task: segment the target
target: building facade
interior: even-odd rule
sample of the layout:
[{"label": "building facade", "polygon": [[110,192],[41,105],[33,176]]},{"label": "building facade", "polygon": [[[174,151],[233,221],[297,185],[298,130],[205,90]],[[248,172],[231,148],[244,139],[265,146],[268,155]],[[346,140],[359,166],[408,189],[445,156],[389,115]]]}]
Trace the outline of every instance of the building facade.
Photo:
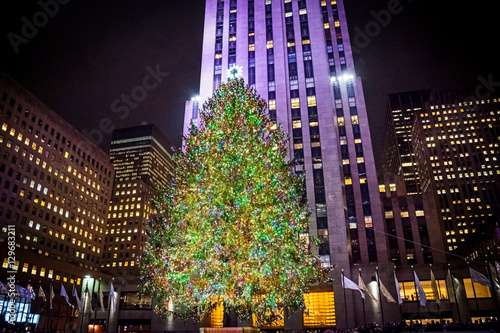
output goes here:
[{"label": "building facade", "polygon": [[[389,277],[393,270],[388,254],[370,134],[361,78],[355,72],[343,1],[300,0],[296,1],[208,0],[206,7],[200,90],[200,97],[186,103],[184,134],[188,133],[190,124],[200,125],[198,113],[199,101],[205,101],[221,83],[227,80],[226,70],[234,66],[243,67],[243,79],[268,101],[268,111],[272,120],[281,125],[290,136],[290,157],[296,160],[296,172],[305,172],[307,197],[312,210],[309,233],[321,239],[318,253],[325,266],[334,268],[335,281],[325,289],[318,291],[318,299],[330,293],[325,302],[329,310],[321,315],[333,318],[327,321],[304,317],[297,320],[301,327],[353,326],[362,321],[361,302],[347,292],[345,302],[340,277],[342,270],[347,277],[357,281],[359,267],[370,282],[375,273],[375,265],[379,266],[381,276]],[[298,324],[291,319],[284,322],[284,328],[290,328]]]},{"label": "building facade", "polygon": [[413,124],[416,113],[424,109],[426,103],[430,96],[430,90],[422,90],[409,92],[389,94],[388,98],[385,128],[385,148],[384,150],[383,169],[386,174],[392,174],[401,175],[404,179],[407,192],[410,195],[420,193],[420,187],[415,158],[415,155],[411,140]]},{"label": "building facade", "polygon": [[485,228],[480,226],[498,220],[500,197],[500,166],[498,165],[500,136],[499,98],[478,99],[463,92],[451,91],[433,95],[426,105],[426,109],[417,113],[413,128],[413,139],[417,161],[424,187],[432,186],[438,199],[441,219],[445,232],[447,250],[453,251],[467,241],[467,236]]},{"label": "building facade", "polygon": [[[100,266],[114,171],[107,154],[93,144],[51,109],[9,77],[1,72],[0,77],[0,230],[0,251],[2,263],[0,276],[5,277],[14,271],[18,283],[24,287],[30,282],[35,287],[41,286],[48,292],[51,280],[56,293],[64,283],[70,292],[73,284],[80,290],[84,274],[96,274]],[[8,253],[7,239],[15,238],[15,259]]]},{"label": "building facade", "polygon": [[128,128],[113,130],[110,152],[110,159],[115,171],[115,175],[111,199],[109,207],[108,226],[104,240],[103,260],[101,267],[104,271],[112,274],[137,276],[138,270],[136,266],[138,257],[142,251],[146,236],[146,229],[149,216],[154,211],[150,201],[156,190],[167,186],[173,170],[172,149],[168,141],[160,131],[153,125],[145,125]]}]

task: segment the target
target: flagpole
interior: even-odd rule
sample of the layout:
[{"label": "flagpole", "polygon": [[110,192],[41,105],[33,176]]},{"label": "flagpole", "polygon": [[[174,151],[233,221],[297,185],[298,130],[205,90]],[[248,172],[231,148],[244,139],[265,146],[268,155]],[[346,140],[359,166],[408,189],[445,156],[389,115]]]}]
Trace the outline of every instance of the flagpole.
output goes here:
[{"label": "flagpole", "polygon": [[47,310],[45,314],[44,320],[43,329],[46,329],[48,319],[49,315],[51,309],[50,308],[51,301],[50,296],[51,298],[50,292],[52,285],[52,279],[51,282],[49,284],[49,297],[46,303]]},{"label": "flagpole", "polygon": [[[432,264],[428,264],[430,265],[431,274],[431,278],[433,276],[437,291],[437,295],[435,295],[436,299],[436,303],[438,311],[440,322],[442,322],[442,314],[440,308],[440,289],[437,288],[437,282],[435,277],[432,271]],[[432,280],[431,282],[431,290],[432,288]],[[433,292],[434,294],[434,289]]]},{"label": "flagpole", "polygon": [[88,281],[87,279],[86,286],[86,291],[84,291],[83,296],[84,294],[83,304],[82,309],[83,307],[83,312],[80,316],[80,312],[79,315],[80,320],[81,318],[80,329],[80,333],[84,332],[83,331],[83,323],[85,314],[86,306],[86,301],[88,289]]},{"label": "flagpole", "polygon": [[97,302],[98,300],[100,289],[101,283],[101,279],[99,279],[98,290],[97,294],[96,295],[96,307],[94,311],[94,315],[93,328],[93,333],[95,333],[96,318],[98,306]]},{"label": "flagpole", "polygon": [[[60,292],[59,302],[59,306],[58,307],[56,321],[55,330],[57,331],[58,322],[60,314],[61,302],[62,304],[61,297],[62,297]],[[63,282],[61,285],[63,286]]]},{"label": "flagpole", "polygon": [[415,288],[415,292],[417,300],[418,312],[420,321],[421,323],[422,316],[421,318],[420,302],[419,291],[417,287],[415,276],[415,272],[413,264],[411,267],[414,274],[413,275]]},{"label": "flagpole", "polygon": [[379,294],[379,299],[381,311],[382,327],[382,328],[385,327],[384,314],[383,310],[382,293],[381,295],[380,280],[378,271],[378,267],[376,267],[376,272],[377,282]]},{"label": "flagpole", "polygon": [[471,281],[471,283],[473,291],[475,301],[476,305],[476,310],[479,311],[478,301],[476,295],[475,287],[474,286],[474,282],[472,281],[472,277],[470,273],[471,271],[470,272],[469,262],[467,262],[468,267],[469,269],[469,273]]},{"label": "flagpole", "polygon": [[491,274],[489,267],[487,259],[485,262],[486,270],[487,273],[491,284],[491,288],[494,300],[495,300],[495,309],[497,314],[497,318],[500,318],[500,314],[498,301],[495,288],[495,284],[493,280],[492,273]]},{"label": "flagpole", "polygon": [[[365,299],[366,298],[362,297],[362,302],[363,314],[364,324],[366,327],[366,320],[365,303]],[[360,267],[358,273],[361,278],[361,269]]]},{"label": "flagpole", "polygon": [[[343,289],[344,307],[345,315],[346,329],[348,329],[348,323],[347,306],[345,290],[345,281],[344,277],[345,277],[344,273],[344,269],[343,268],[341,273],[342,275],[342,285]],[[107,330],[106,333],[108,333]]]},{"label": "flagpole", "polygon": [[[452,288],[454,296],[457,309],[457,312],[459,321],[461,321],[461,319],[459,307],[458,301],[456,293],[455,285],[453,277],[451,273],[450,264],[448,264],[448,272],[450,276],[450,280],[452,284]],[[448,296],[451,297],[451,295]]]},{"label": "flagpole", "polygon": [[[35,295],[35,303],[33,311],[33,322],[34,320],[34,319],[36,312],[38,300],[39,297],[36,297]],[[41,288],[41,281],[39,281],[39,288]]]},{"label": "flagpole", "polygon": [[[400,293],[396,295],[397,297],[399,308],[400,313],[401,323],[403,323],[403,315],[402,304],[403,300],[402,299],[400,304],[399,299],[400,301],[401,297]],[[396,267],[394,264],[394,272],[395,282],[396,284],[397,276],[396,271]],[[399,283],[398,281],[398,285],[394,287],[396,287],[396,292],[397,294],[399,290],[400,292]]]}]

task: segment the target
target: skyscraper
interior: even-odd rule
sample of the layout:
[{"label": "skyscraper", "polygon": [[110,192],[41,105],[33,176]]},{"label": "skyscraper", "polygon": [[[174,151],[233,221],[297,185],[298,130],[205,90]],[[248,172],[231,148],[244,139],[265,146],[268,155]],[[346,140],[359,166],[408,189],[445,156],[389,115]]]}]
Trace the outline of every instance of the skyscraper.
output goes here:
[{"label": "skyscraper", "polygon": [[499,106],[500,102],[498,98],[477,99],[465,92],[450,91],[441,93],[434,93],[424,109],[417,113],[413,128],[413,138],[416,159],[424,189],[430,187],[438,198],[442,222],[445,232],[447,250],[453,251],[466,241],[469,235],[483,229],[481,225],[495,222],[494,216],[498,216],[500,197],[500,168],[498,162],[500,158],[499,142],[500,134]]},{"label": "skyscraper", "polygon": [[415,155],[411,140],[411,135],[415,114],[421,111],[424,107],[430,96],[430,90],[422,90],[409,92],[390,94],[388,97],[386,120],[385,142],[386,148],[384,151],[383,168],[386,173],[397,174],[403,177],[406,187],[407,193],[410,195],[420,193],[419,179],[416,166]]},{"label": "skyscraper", "polygon": [[103,262],[101,266],[106,272],[137,274],[136,262],[145,241],[146,224],[150,215],[153,211],[150,201],[156,189],[167,186],[173,167],[170,144],[160,131],[153,125],[145,125],[128,128],[113,130],[110,152],[111,163],[116,170],[109,210],[108,223],[104,245]]},{"label": "skyscraper", "polygon": [[[333,284],[334,297],[337,310],[329,324],[336,323],[341,327],[354,325],[354,317],[345,312],[354,312],[349,294],[345,308],[340,278],[341,269],[347,277],[357,279],[358,268],[362,267],[367,276],[374,275],[372,264],[378,263],[384,275],[384,263],[390,268],[382,218],[380,200],[367,115],[361,80],[355,73],[343,1],[301,0],[297,1],[207,0],[205,20],[200,97],[186,103],[184,134],[188,132],[191,122],[199,126],[198,101],[207,99],[220,84],[227,79],[226,70],[234,66],[242,66],[244,80],[268,101],[268,111],[272,120],[282,125],[290,136],[290,157],[296,160],[296,172],[305,172],[308,201],[312,210],[309,233],[320,238],[319,254],[325,266],[335,267],[336,278]],[[333,296],[326,301],[325,309],[331,301],[333,309]],[[308,326],[308,318],[304,317],[304,325]],[[361,316],[358,307],[356,316]]]}]

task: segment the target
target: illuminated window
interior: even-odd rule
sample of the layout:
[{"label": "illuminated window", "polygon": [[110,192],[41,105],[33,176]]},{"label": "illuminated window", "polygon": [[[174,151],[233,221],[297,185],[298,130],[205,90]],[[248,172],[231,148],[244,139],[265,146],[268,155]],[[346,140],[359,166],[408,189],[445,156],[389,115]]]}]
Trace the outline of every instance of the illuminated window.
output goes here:
[{"label": "illuminated window", "polygon": [[33,265],[32,267],[31,274],[36,275],[37,273],[37,265]]},{"label": "illuminated window", "polygon": [[311,106],[316,106],[316,97],[314,96],[307,96],[307,100],[309,108]]},{"label": "illuminated window", "polygon": [[[22,271],[23,273],[27,273],[28,272],[28,268],[29,264],[28,263],[24,263],[23,266]],[[5,266],[4,268],[6,268]]]},{"label": "illuminated window", "polygon": [[273,48],[273,41],[271,40],[269,41],[267,41],[267,47],[268,49]]},{"label": "illuminated window", "polygon": [[[400,290],[400,295],[402,299],[406,302],[417,301],[418,297],[416,293],[415,285],[415,281],[408,281],[406,282],[399,282]],[[443,300],[448,299],[448,294],[445,280],[436,280],[436,283],[440,299]],[[435,300],[435,296],[432,290],[430,279],[425,281],[420,281],[423,289],[425,293],[427,300]]]},{"label": "illuminated window", "polygon": [[390,184],[390,190],[391,192],[396,191],[396,184]]},{"label": "illuminated window", "polygon": [[379,185],[379,192],[381,193],[385,193],[385,185]]},{"label": "illuminated window", "polygon": [[346,178],[345,181],[345,185],[351,185],[352,183],[352,179],[350,178]]},{"label": "illuminated window", "polygon": [[474,286],[472,286],[471,279],[467,278],[463,280],[467,298],[474,298],[474,290],[476,298],[490,298],[492,297],[491,292],[489,287],[482,285],[478,283],[474,283]]},{"label": "illuminated window", "polygon": [[295,128],[301,128],[301,121],[299,120],[294,120],[293,123],[292,127]]},{"label": "illuminated window", "polygon": [[338,122],[338,126],[343,126],[345,125],[344,121],[344,117],[339,117],[337,118]]},{"label": "illuminated window", "polygon": [[269,100],[268,104],[269,106],[269,110],[275,110],[276,108],[276,100],[272,99],[274,100]]},{"label": "illuminated window", "polygon": [[291,106],[293,109],[300,108],[300,103],[299,98],[292,98],[291,101]]},{"label": "illuminated window", "polygon": [[356,115],[352,116],[351,115],[351,120],[353,125],[357,124],[359,123],[358,118],[358,116]]},{"label": "illuminated window", "polygon": [[386,211],[385,214],[385,218],[388,219],[392,219],[394,217],[393,212],[394,211]]},{"label": "illuminated window", "polygon": [[336,323],[335,313],[334,296],[333,292],[313,292],[308,294],[304,294],[304,302],[306,309],[304,313],[303,319],[305,327],[313,327],[331,325],[335,325]]}]

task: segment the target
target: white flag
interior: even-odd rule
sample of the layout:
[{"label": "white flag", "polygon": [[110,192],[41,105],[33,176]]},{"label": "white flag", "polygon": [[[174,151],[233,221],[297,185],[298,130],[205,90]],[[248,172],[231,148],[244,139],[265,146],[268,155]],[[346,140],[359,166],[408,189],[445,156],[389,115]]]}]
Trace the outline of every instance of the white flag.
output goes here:
[{"label": "white flag", "polygon": [[403,302],[402,298],[401,297],[401,293],[399,283],[396,276],[396,273],[394,272],[395,285],[397,294],[398,302],[400,306]]},{"label": "white flag", "polygon": [[379,282],[381,294],[385,297],[387,301],[392,303],[396,303],[396,300],[395,300],[379,278]]},{"label": "white flag", "polygon": [[414,276],[416,288],[417,288],[420,302],[420,305],[424,307],[426,306],[426,296],[422,286],[415,271],[414,272]]},{"label": "white flag", "polygon": [[455,278],[451,276],[451,272],[452,271],[448,270],[448,274],[446,280],[448,296],[450,301],[450,303],[456,303],[456,301],[455,296],[456,296],[458,300],[459,296],[459,281]]},{"label": "white flag", "polygon": [[43,290],[42,286],[40,286],[39,289],[38,297],[42,298],[44,302],[45,301],[47,300],[46,297],[46,296]]},{"label": "white flag", "polygon": [[101,309],[103,311],[105,311],[104,306],[104,297],[102,289],[100,289],[99,294]]},{"label": "white flag", "polygon": [[439,305],[441,301],[440,302],[440,297],[438,289],[436,280],[432,270],[431,271],[431,287],[433,292],[434,298],[435,296],[436,304],[438,304]]},{"label": "white flag", "polygon": [[374,301],[378,301],[378,300],[369,290],[362,279],[360,272],[358,275],[358,285],[361,290],[370,296]]},{"label": "white flag", "polygon": [[495,266],[493,264],[489,263],[489,266],[492,279],[494,283],[495,289],[496,290],[500,290],[500,282],[498,279],[498,277]]},{"label": "white flag", "polygon": [[50,309],[54,308],[53,307],[53,303],[52,301],[55,296],[55,295],[52,284],[50,284],[50,295],[49,297]]},{"label": "white flag", "polygon": [[111,281],[110,290],[110,295],[109,295],[111,303],[111,308],[113,312],[116,312],[116,308],[117,300],[114,289],[113,283]]},{"label": "white flag", "polygon": [[342,287],[345,288],[354,290],[358,290],[360,293],[362,298],[363,298],[364,300],[365,296],[363,292],[356,283],[345,277],[344,273],[343,276],[343,280]]},{"label": "white flag", "polygon": [[489,279],[485,276],[479,272],[469,267],[470,275],[472,282],[481,284],[482,285],[486,286],[491,287],[491,284]]}]

